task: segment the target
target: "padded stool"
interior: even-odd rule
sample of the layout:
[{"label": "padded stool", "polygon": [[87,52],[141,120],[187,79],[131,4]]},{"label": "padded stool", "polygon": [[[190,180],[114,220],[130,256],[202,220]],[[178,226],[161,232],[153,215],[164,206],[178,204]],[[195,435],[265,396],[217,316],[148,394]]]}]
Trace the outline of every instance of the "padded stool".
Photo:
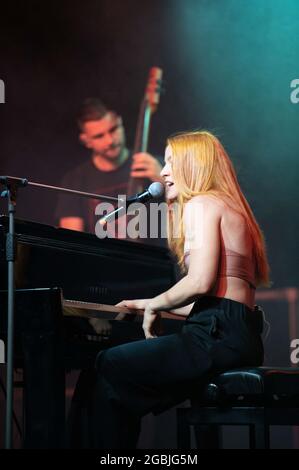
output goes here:
[{"label": "padded stool", "polygon": [[[299,425],[299,368],[286,368],[254,367],[231,370],[213,377],[203,389],[193,396],[190,407],[177,409],[177,440],[179,449],[191,449],[191,442],[190,425],[198,429],[202,427],[213,432],[209,434],[216,436],[220,425],[249,425],[249,448],[269,448],[269,425]],[[199,446],[203,448],[198,441]]]}]

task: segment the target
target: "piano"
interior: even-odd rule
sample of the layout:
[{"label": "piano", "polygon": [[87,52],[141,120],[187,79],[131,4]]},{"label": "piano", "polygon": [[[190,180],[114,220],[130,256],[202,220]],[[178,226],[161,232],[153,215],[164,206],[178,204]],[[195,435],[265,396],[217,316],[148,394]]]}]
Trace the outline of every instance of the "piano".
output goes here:
[{"label": "piano", "polygon": [[[123,299],[152,297],[167,289],[176,282],[176,269],[169,251],[165,248],[115,239],[98,239],[95,235],[63,229],[23,220],[16,220],[15,228],[16,240],[15,282],[16,286],[14,361],[15,367],[23,368],[24,414],[23,444],[25,448],[61,448],[65,446],[65,371],[93,367],[96,356],[101,349],[144,338],[141,326],[141,316],[126,315],[125,320],[118,322],[113,305]],[[0,338],[7,344],[7,264],[5,258],[5,243],[8,230],[8,218],[0,215]],[[90,318],[106,318],[110,325],[109,332],[102,335],[97,334]],[[180,330],[183,322],[164,318],[164,335]]]}]

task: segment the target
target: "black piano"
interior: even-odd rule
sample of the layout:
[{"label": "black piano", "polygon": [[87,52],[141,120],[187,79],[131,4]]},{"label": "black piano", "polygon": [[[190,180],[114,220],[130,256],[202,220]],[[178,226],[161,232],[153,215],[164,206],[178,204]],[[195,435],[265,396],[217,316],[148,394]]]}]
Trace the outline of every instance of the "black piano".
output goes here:
[{"label": "black piano", "polygon": [[[167,249],[146,244],[114,239],[99,239],[94,235],[54,227],[27,221],[16,220],[16,248],[17,256],[15,266],[16,296],[15,319],[15,366],[23,369],[24,385],[24,418],[23,443],[25,448],[60,448],[65,446],[65,372],[74,369],[80,369],[93,366],[97,354],[101,349],[125,342],[143,338],[140,317],[135,316],[120,322],[108,313],[101,315],[109,322],[110,332],[103,335],[97,334],[89,317],[97,317],[99,312],[92,310],[92,305],[112,305],[125,298],[145,298],[155,296],[175,283],[176,273],[173,261]],[[8,218],[0,215],[0,287],[1,291],[0,338],[7,342],[7,266],[5,258],[5,243],[8,230]],[[75,316],[65,316],[64,299],[69,299],[80,307]],[[164,324],[165,335],[178,330],[182,322],[165,319]],[[89,306],[90,315],[79,315],[85,304]]]}]

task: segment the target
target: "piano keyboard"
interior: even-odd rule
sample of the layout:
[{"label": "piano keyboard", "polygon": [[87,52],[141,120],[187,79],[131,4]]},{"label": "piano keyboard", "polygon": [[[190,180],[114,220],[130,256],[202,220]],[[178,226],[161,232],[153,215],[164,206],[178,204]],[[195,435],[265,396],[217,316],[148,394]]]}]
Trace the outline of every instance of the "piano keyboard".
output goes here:
[{"label": "piano keyboard", "polygon": [[[107,314],[111,315],[114,319],[120,314],[124,315],[143,316],[143,310],[137,309],[133,311],[125,307],[121,307],[105,304],[88,302],[76,300],[66,299],[62,298],[62,302],[63,314],[66,316],[79,316],[85,318],[103,318],[103,314],[107,319]],[[183,316],[163,311],[161,314],[162,319],[163,318],[184,320]]]}]

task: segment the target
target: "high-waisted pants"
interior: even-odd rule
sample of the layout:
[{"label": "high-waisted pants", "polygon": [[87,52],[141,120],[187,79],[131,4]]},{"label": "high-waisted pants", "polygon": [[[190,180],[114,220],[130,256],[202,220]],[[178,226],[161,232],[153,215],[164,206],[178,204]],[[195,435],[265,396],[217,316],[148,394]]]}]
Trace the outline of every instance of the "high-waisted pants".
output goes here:
[{"label": "high-waisted pants", "polygon": [[108,349],[99,353],[96,364],[97,374],[97,383],[95,388],[93,417],[94,445],[97,449],[136,448],[139,434],[141,417],[150,412],[157,414],[191,397],[193,393],[206,383],[212,375],[228,370],[240,367],[261,365],[263,361],[263,347],[261,336],[263,325],[262,313],[256,306],[253,311],[243,304],[229,299],[205,296],[196,301],[179,334],[174,334],[125,344]]}]

